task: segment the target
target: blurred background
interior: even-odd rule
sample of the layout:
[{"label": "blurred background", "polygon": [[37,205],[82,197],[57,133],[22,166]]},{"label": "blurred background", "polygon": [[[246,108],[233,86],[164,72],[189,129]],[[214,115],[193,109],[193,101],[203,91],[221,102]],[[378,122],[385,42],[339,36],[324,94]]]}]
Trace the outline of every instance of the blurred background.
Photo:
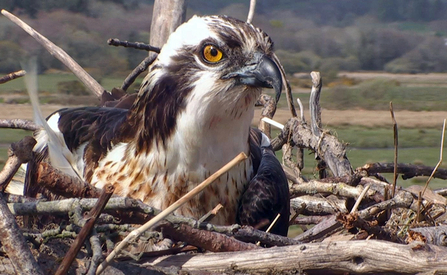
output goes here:
[{"label": "blurred background", "polygon": [[[309,72],[320,71],[323,77],[323,88],[321,102],[324,127],[349,144],[348,156],[354,168],[370,162],[393,162],[393,133],[388,103],[393,102],[399,129],[399,162],[435,166],[438,161],[443,120],[447,115],[447,0],[378,0],[374,1],[352,0],[258,0],[253,23],[268,33],[275,43],[276,52],[286,70],[296,98],[300,98],[306,110],[311,84]],[[71,56],[107,89],[120,86],[125,77],[148,54],[144,51],[108,46],[106,42],[109,38],[132,41],[148,42],[153,1],[145,0],[0,0],[0,7],[12,12],[63,49]],[[0,17],[0,74],[5,74],[21,69],[20,63],[35,55],[38,63],[40,99],[47,114],[65,105],[91,105],[98,101],[63,65],[21,29],[4,17]],[[0,118],[33,118],[22,79],[0,85]],[[188,0],[187,19],[195,14],[224,14],[246,21],[249,0],[216,1],[202,0]],[[29,132],[0,129],[0,166],[4,164],[9,144]],[[310,178],[318,174],[314,168],[313,154],[306,156],[306,173]],[[284,123],[289,117],[283,96],[276,119]],[[399,184],[425,183],[426,178],[419,178]],[[442,181],[434,181],[433,188],[447,185]],[[130,89],[138,89],[141,78]]]}]

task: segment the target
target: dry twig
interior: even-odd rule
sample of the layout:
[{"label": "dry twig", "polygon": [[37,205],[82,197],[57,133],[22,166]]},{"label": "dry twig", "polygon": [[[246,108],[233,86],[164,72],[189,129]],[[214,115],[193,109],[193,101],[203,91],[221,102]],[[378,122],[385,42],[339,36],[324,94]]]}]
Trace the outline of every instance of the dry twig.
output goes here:
[{"label": "dry twig", "polygon": [[397,172],[398,148],[398,130],[397,123],[395,118],[394,113],[392,102],[390,102],[390,110],[393,123],[394,151],[394,163],[393,180],[392,193],[392,197],[394,197],[396,189],[397,176],[398,176]]},{"label": "dry twig", "polygon": [[125,79],[121,87],[122,90],[127,91],[127,90],[130,86],[141,73],[147,70],[147,69],[153,62],[156,59],[157,55],[153,55],[146,57]]},{"label": "dry twig", "polygon": [[114,191],[114,187],[111,185],[106,185],[102,190],[102,192],[96,204],[90,212],[86,218],[86,222],[79,233],[66,255],[63,260],[55,274],[58,275],[66,274],[71,264],[75,258],[88,235],[89,235],[95,223]]},{"label": "dry twig", "polygon": [[2,77],[0,77],[0,84],[2,84],[15,79],[23,76],[27,73],[26,72],[25,70],[18,70],[20,71],[13,72],[6,75]]},{"label": "dry twig", "polygon": [[160,48],[158,47],[152,46],[148,44],[139,42],[136,42],[122,41],[116,38],[111,38],[107,40],[108,45],[117,46],[128,47],[136,49],[150,51],[158,53],[160,53]]},{"label": "dry twig", "polygon": [[255,13],[256,1],[257,0],[250,0],[250,4],[249,11],[247,18],[247,23],[251,23],[253,19]]}]

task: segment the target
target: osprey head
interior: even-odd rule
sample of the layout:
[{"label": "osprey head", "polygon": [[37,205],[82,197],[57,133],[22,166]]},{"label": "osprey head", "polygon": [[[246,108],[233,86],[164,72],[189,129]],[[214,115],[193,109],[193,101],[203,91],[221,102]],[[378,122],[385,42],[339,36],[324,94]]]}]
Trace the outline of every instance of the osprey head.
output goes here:
[{"label": "osprey head", "polygon": [[[167,146],[167,141],[176,131],[180,131],[179,125],[196,124],[199,130],[219,125],[220,128],[235,127],[246,130],[252,121],[254,105],[263,88],[275,88],[277,101],[282,90],[282,76],[279,63],[273,53],[273,43],[266,33],[246,22],[223,16],[195,16],[177,28],[170,36],[157,58],[151,66],[137,97],[129,113],[127,122],[122,132],[133,133],[135,128],[139,128],[136,148],[138,152],[145,148],[147,152],[152,146],[153,142]],[[136,136],[132,134],[126,134],[131,140]],[[233,122],[236,118],[241,122]]]},{"label": "osprey head", "polygon": [[278,100],[282,90],[282,76],[279,63],[273,54],[273,43],[267,34],[250,24],[236,19],[224,16],[209,16],[201,17],[195,16],[182,25],[170,36],[168,41],[163,47],[156,63],[165,68],[171,73],[188,78],[187,83],[192,86],[202,85],[204,90],[219,92],[224,91],[229,92],[224,96],[232,96],[237,98],[244,95],[230,92],[235,87],[240,94],[240,84],[249,88],[241,90],[245,92],[260,91],[260,88],[274,88],[276,93],[276,100]]}]

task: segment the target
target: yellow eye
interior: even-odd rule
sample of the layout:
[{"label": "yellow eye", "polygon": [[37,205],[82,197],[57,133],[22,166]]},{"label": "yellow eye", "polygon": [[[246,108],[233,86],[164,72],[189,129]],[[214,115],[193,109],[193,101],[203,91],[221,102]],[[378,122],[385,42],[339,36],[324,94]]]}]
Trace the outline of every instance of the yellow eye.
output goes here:
[{"label": "yellow eye", "polygon": [[211,63],[215,63],[219,61],[223,58],[223,54],[222,51],[215,46],[211,45],[207,45],[203,48],[203,52],[202,52],[204,60]]}]

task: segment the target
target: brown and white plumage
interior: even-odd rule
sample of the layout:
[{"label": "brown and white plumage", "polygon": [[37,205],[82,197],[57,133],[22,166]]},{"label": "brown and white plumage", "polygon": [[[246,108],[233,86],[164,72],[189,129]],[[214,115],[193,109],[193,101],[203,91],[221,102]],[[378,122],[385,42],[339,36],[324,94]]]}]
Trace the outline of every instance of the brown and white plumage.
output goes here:
[{"label": "brown and white plumage", "polygon": [[[262,88],[274,88],[279,96],[281,89],[281,74],[273,56],[273,44],[266,34],[252,25],[229,17],[213,16],[199,17],[195,16],[176,30],[163,47],[155,62],[151,66],[134,103],[129,110],[116,108],[92,107],[59,110],[48,118],[48,123],[57,136],[64,139],[66,146],[71,154],[68,158],[77,174],[97,187],[110,183],[115,186],[117,194],[136,198],[160,209],[166,208],[241,152],[251,156],[229,172],[177,211],[181,215],[199,218],[220,203],[225,206],[212,222],[220,224],[235,223],[241,198],[257,172],[262,157],[261,146],[262,134],[249,128],[254,115],[254,104]],[[288,217],[289,206],[287,193],[279,192],[275,207],[265,204],[257,208],[259,213],[276,211],[269,216],[276,216],[277,212]],[[48,144],[45,132],[40,132],[35,150],[44,151]],[[277,184],[284,191],[288,184],[286,180]],[[243,215],[250,215],[249,207],[244,207]],[[250,198],[242,200],[250,204]],[[277,173],[283,173],[282,169],[277,169]],[[279,163],[272,163],[278,167]],[[254,224],[258,221],[249,221]]]}]

